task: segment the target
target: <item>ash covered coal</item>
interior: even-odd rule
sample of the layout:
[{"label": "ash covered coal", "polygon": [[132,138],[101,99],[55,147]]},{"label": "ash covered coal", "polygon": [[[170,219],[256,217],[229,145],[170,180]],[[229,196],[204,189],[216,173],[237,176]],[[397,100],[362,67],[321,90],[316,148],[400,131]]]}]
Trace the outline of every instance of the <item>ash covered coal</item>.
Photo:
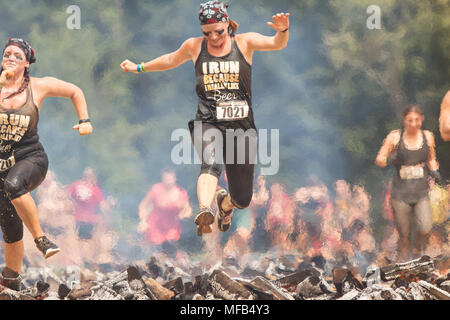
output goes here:
[{"label": "ash covered coal", "polygon": [[[146,262],[140,261],[128,266],[112,265],[88,268],[69,267],[57,268],[25,268],[22,277],[22,290],[16,292],[0,284],[0,300],[450,300],[450,275],[449,271],[450,257],[441,255],[435,257],[423,256],[413,260],[380,266],[370,265],[362,277],[358,272],[358,268],[336,267],[327,272],[323,261],[316,263],[322,259],[304,259],[300,256],[290,255],[280,255],[274,252],[263,254],[253,254],[245,265],[240,265],[232,259],[226,259],[214,265],[206,264],[202,261],[178,261],[162,253],[156,253]],[[333,263],[325,260],[325,265]]]}]

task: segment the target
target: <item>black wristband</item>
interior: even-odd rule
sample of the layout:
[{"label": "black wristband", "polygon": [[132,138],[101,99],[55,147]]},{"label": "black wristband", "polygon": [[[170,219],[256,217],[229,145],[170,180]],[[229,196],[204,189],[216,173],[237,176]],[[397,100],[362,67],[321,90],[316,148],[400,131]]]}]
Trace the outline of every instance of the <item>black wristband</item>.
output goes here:
[{"label": "black wristband", "polygon": [[435,179],[435,182],[440,185],[441,183],[442,185],[442,178],[438,170],[432,170],[434,171],[430,171],[430,174],[433,179]]},{"label": "black wristband", "polygon": [[80,119],[78,123],[80,124],[90,122],[92,121],[88,118],[84,118],[86,119]]},{"label": "black wristband", "polygon": [[289,28],[285,28],[287,29],[281,31],[281,32],[285,32],[289,30]]}]

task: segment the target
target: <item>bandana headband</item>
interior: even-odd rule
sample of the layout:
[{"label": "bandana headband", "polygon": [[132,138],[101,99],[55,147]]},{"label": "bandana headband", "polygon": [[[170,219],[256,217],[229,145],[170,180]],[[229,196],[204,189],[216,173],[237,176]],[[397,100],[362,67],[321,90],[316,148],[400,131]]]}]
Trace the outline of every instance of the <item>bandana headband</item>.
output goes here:
[{"label": "bandana headband", "polygon": [[36,59],[34,51],[30,44],[26,41],[20,38],[9,38],[3,50],[3,52],[5,51],[8,46],[14,45],[18,47],[23,51],[25,55],[27,60],[30,64],[36,62]]},{"label": "bandana headband", "polygon": [[215,1],[209,1],[205,3],[200,4],[199,19],[201,25],[225,22],[229,21],[227,10],[227,5],[224,4],[217,0]]}]

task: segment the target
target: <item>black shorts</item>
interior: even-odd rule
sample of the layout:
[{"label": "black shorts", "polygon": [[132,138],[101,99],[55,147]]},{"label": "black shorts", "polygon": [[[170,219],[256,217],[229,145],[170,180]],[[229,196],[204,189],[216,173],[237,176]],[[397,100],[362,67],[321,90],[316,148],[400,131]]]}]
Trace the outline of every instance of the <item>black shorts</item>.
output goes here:
[{"label": "black shorts", "polygon": [[[253,189],[254,167],[256,159],[257,145],[257,134],[256,129],[228,128],[212,123],[197,121],[190,121],[189,125],[192,141],[202,162],[200,174],[207,173],[220,178],[224,163],[227,178],[229,191],[233,205],[239,208],[246,208],[250,203],[253,193]],[[212,148],[212,145],[215,140],[210,137],[222,136],[222,148]],[[196,136],[195,132],[200,132],[200,128],[202,133]],[[232,149],[233,154],[229,154]]]},{"label": "black shorts", "polygon": [[22,239],[23,235],[23,224],[16,211],[11,201],[33,190],[40,185],[45,178],[48,168],[48,159],[46,153],[42,150],[32,152],[18,160],[13,167],[6,171],[0,173],[0,225],[3,233],[3,237],[6,243],[13,243]]}]

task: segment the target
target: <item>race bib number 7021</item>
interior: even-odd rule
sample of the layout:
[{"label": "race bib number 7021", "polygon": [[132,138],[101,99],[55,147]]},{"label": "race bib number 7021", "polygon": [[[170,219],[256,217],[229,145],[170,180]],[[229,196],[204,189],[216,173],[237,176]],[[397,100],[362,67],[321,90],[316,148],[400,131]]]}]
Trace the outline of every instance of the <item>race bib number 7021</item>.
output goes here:
[{"label": "race bib number 7021", "polygon": [[424,168],[421,166],[402,166],[399,172],[400,177],[404,180],[415,179],[419,179],[424,177]]},{"label": "race bib number 7021", "polygon": [[234,100],[230,100],[232,101],[221,102],[216,106],[217,118],[219,120],[236,120],[243,119],[248,117],[249,107],[246,101]]}]

